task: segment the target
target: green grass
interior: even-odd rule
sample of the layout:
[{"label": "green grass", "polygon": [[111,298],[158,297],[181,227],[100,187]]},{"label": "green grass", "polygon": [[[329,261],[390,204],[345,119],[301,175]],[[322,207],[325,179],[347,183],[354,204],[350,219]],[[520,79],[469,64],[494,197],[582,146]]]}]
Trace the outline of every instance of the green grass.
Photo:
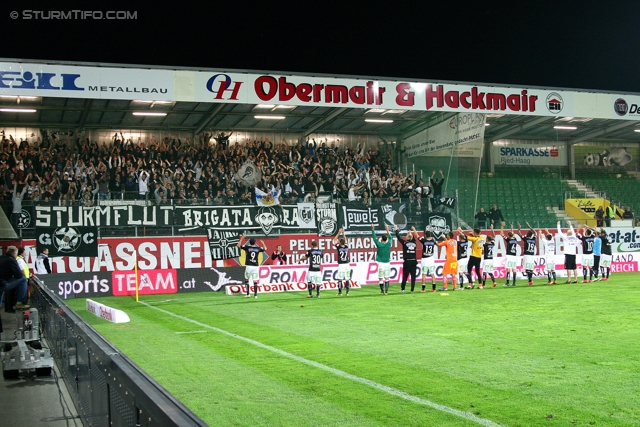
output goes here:
[{"label": "green grass", "polygon": [[521,279],[517,287],[453,292],[446,296],[436,293],[399,294],[395,285],[388,296],[379,295],[379,287],[371,285],[339,299],[327,290],[319,299],[306,299],[304,293],[272,294],[249,299],[217,293],[146,296],[141,300],[152,307],[122,297],[102,298],[100,302],[123,310],[132,318],[129,324],[113,325],[86,312],[83,300],[69,300],[69,305],[143,369],[212,426],[470,426],[476,423],[390,394],[268,350],[152,308],[157,307],[183,317],[248,338],[295,355],[451,408],[467,412],[506,426],[640,426],[640,298],[637,274],[615,274],[610,281],[587,284],[546,286],[540,280],[531,288]]}]

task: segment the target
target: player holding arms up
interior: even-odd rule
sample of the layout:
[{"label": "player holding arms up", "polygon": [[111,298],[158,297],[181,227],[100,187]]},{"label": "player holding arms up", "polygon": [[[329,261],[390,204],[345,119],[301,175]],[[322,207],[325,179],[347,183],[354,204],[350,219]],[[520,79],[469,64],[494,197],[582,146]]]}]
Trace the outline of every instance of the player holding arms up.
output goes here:
[{"label": "player holding arms up", "polygon": [[311,298],[314,284],[316,288],[316,297],[319,298],[320,290],[322,285],[321,268],[323,253],[318,247],[318,242],[314,239],[311,244],[312,248],[308,250],[308,252],[300,257],[300,261],[309,261],[309,267],[307,275],[307,282],[308,294],[307,298]]},{"label": "player holding arms up", "polygon": [[[595,236],[591,229],[587,228],[583,234],[579,232],[577,236],[582,242],[583,250],[583,258],[582,262],[583,270],[583,279],[582,283],[592,283],[594,273],[593,269],[594,263],[594,258],[593,251],[595,240]],[[589,270],[589,278],[587,281],[587,270]]]},{"label": "player holding arms up", "polygon": [[259,256],[260,252],[266,252],[266,246],[262,240],[261,241],[262,246],[257,246],[255,238],[251,238],[248,244],[242,245],[244,238],[241,234],[237,247],[244,251],[245,251],[245,272],[246,298],[250,298],[250,287],[254,285],[254,297],[257,298],[258,288],[258,278]]},{"label": "player holding arms up", "polygon": [[470,286],[472,282],[471,276],[467,272],[468,265],[469,259],[469,248],[470,244],[468,240],[466,235],[462,232],[461,228],[458,228],[458,240],[457,244],[458,246],[458,263],[459,285],[459,289],[462,290],[464,289],[464,277],[466,276],[468,280]]},{"label": "player holding arms up", "polygon": [[[512,228],[507,234],[506,238],[504,232],[504,227],[506,223],[502,221],[502,226],[500,234],[505,238],[506,250],[506,280],[505,287],[516,286],[517,270],[518,265],[520,265],[520,260],[517,254],[518,242]],[[512,272],[513,281],[513,285],[510,285],[510,281],[509,276]]]},{"label": "player holding arms up", "polygon": [[528,221],[526,224],[529,229],[525,236],[522,233],[520,223],[518,223],[518,232],[520,236],[524,243],[524,266],[528,281],[529,286],[533,285],[533,278],[535,266],[535,260],[537,241],[535,230],[531,227]]},{"label": "player holding arms up", "polygon": [[472,274],[474,268],[478,280],[479,286],[482,280],[481,269],[482,254],[485,241],[485,236],[482,235],[479,228],[474,228],[472,234],[467,237],[471,246],[471,254],[468,263],[467,274],[469,281],[468,289],[472,289],[475,287]]},{"label": "player holding arms up", "polygon": [[401,285],[401,293],[405,292],[406,283],[410,274],[411,277],[411,291],[413,294],[415,286],[417,262],[416,260],[417,244],[414,238],[412,230],[408,232],[405,239],[401,238],[397,225],[394,225],[394,227],[398,241],[403,246],[403,279]]},{"label": "player holding arms up", "polygon": [[[338,281],[338,296],[342,296],[343,280],[347,296],[349,295],[350,287],[350,273],[351,275],[349,260],[349,250],[343,228],[342,227],[334,238],[333,241],[334,246],[338,253],[338,271],[337,275]],[[342,235],[341,239],[338,237]]]},{"label": "player holding arms up", "polygon": [[544,233],[540,232],[540,236],[539,237],[544,249],[545,263],[545,268],[547,272],[548,281],[546,285],[557,284],[556,278],[555,265],[555,260],[556,248],[555,241],[552,234],[546,228]]},{"label": "player holding arms up", "polygon": [[438,247],[446,247],[446,256],[443,271],[443,286],[442,291],[447,291],[447,276],[452,275],[453,289],[455,290],[457,286],[458,264],[458,255],[457,253],[458,245],[453,232],[449,232],[446,240],[437,243]]},{"label": "player holding arms up", "polygon": [[557,224],[558,234],[563,239],[564,247],[565,261],[564,265],[567,272],[567,280],[565,284],[571,283],[572,272],[574,280],[572,283],[577,283],[576,258],[577,247],[576,249],[578,239],[575,235],[575,232],[570,221],[566,221],[570,229],[565,235],[561,230],[560,221]]},{"label": "player holding arms up", "polygon": [[425,231],[424,237],[420,238],[415,230],[415,227],[411,227],[414,232],[414,236],[422,245],[422,257],[421,261],[422,279],[422,287],[421,292],[426,292],[426,279],[427,275],[431,275],[432,285],[431,293],[436,291],[436,279],[435,272],[436,268],[435,261],[435,256],[437,244],[430,231]]},{"label": "player holding arms up", "polygon": [[483,271],[482,284],[478,287],[483,290],[486,284],[486,278],[488,274],[492,281],[492,288],[495,288],[497,286],[493,272],[494,272],[494,260],[495,238],[495,232],[493,228],[493,223],[490,227],[493,234],[493,236],[487,236],[485,242],[483,246],[483,262],[482,269]]},{"label": "player holding arms up", "polygon": [[611,241],[608,235],[602,227],[600,230],[600,236],[602,247],[601,264],[601,268],[602,274],[601,276],[603,281],[608,281],[609,279],[611,262],[612,260],[611,245]]},{"label": "player holding arms up", "polygon": [[390,262],[391,240],[388,226],[384,226],[387,234],[381,236],[380,240],[377,240],[373,224],[371,225],[372,233],[372,237],[377,248],[376,259],[378,266],[378,272],[381,294],[388,295],[390,272]]},{"label": "player holding arms up", "polygon": [[594,274],[594,282],[599,280],[598,276],[600,269],[600,263],[602,251],[602,240],[599,235],[599,233],[596,229],[592,229],[594,236],[594,244],[593,248],[594,264],[592,270]]}]

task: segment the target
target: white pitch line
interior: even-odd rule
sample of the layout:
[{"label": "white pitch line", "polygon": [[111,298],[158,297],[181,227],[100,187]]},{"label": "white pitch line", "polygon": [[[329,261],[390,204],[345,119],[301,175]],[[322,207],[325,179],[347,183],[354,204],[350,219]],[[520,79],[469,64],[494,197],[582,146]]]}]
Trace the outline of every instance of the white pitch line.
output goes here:
[{"label": "white pitch line", "polygon": [[472,413],[459,410],[424,399],[417,397],[396,389],[384,385],[331,367],[296,355],[262,343],[227,331],[174,313],[141,301],[140,303],[148,307],[159,311],[171,316],[240,340],[283,356],[300,362],[332,373],[336,375],[380,390],[392,395],[442,411],[471,421],[486,427],[504,427],[488,419],[481,418]]}]

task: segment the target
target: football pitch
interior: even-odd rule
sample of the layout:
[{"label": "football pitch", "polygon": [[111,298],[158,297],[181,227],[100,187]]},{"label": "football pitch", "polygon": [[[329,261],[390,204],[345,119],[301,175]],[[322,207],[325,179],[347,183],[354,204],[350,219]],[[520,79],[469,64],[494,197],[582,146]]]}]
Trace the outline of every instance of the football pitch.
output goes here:
[{"label": "football pitch", "polygon": [[307,299],[304,292],[264,294],[255,299],[216,292],[145,296],[137,303],[130,297],[99,298],[100,303],[126,311],[132,322],[114,325],[85,311],[83,299],[67,300],[68,304],[106,338],[211,426],[640,426],[640,308],[638,273],[613,274],[608,282],[548,286],[538,279],[533,287],[520,280],[515,288],[504,288],[500,279],[498,287],[442,293],[399,293],[399,285],[392,285],[388,296],[381,295],[377,285],[352,290],[350,297],[337,297],[335,291],[323,291],[320,298]]}]

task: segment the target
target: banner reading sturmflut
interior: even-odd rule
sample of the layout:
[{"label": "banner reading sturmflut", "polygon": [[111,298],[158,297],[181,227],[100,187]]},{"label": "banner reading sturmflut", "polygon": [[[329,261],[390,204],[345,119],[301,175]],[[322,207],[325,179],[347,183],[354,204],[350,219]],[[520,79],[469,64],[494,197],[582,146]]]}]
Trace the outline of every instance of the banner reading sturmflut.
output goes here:
[{"label": "banner reading sturmflut", "polygon": [[36,250],[40,254],[44,249],[48,248],[50,257],[68,256],[69,257],[98,257],[98,233],[97,227],[61,227],[59,228],[37,228]]},{"label": "banner reading sturmflut", "polygon": [[[419,156],[447,154],[460,146],[484,140],[485,123],[486,119],[485,114],[473,113],[459,113],[450,119],[440,123],[406,139],[404,142],[405,155],[410,158]],[[473,150],[473,154],[465,154],[465,157],[470,156],[474,157],[482,154],[481,150]]]}]

